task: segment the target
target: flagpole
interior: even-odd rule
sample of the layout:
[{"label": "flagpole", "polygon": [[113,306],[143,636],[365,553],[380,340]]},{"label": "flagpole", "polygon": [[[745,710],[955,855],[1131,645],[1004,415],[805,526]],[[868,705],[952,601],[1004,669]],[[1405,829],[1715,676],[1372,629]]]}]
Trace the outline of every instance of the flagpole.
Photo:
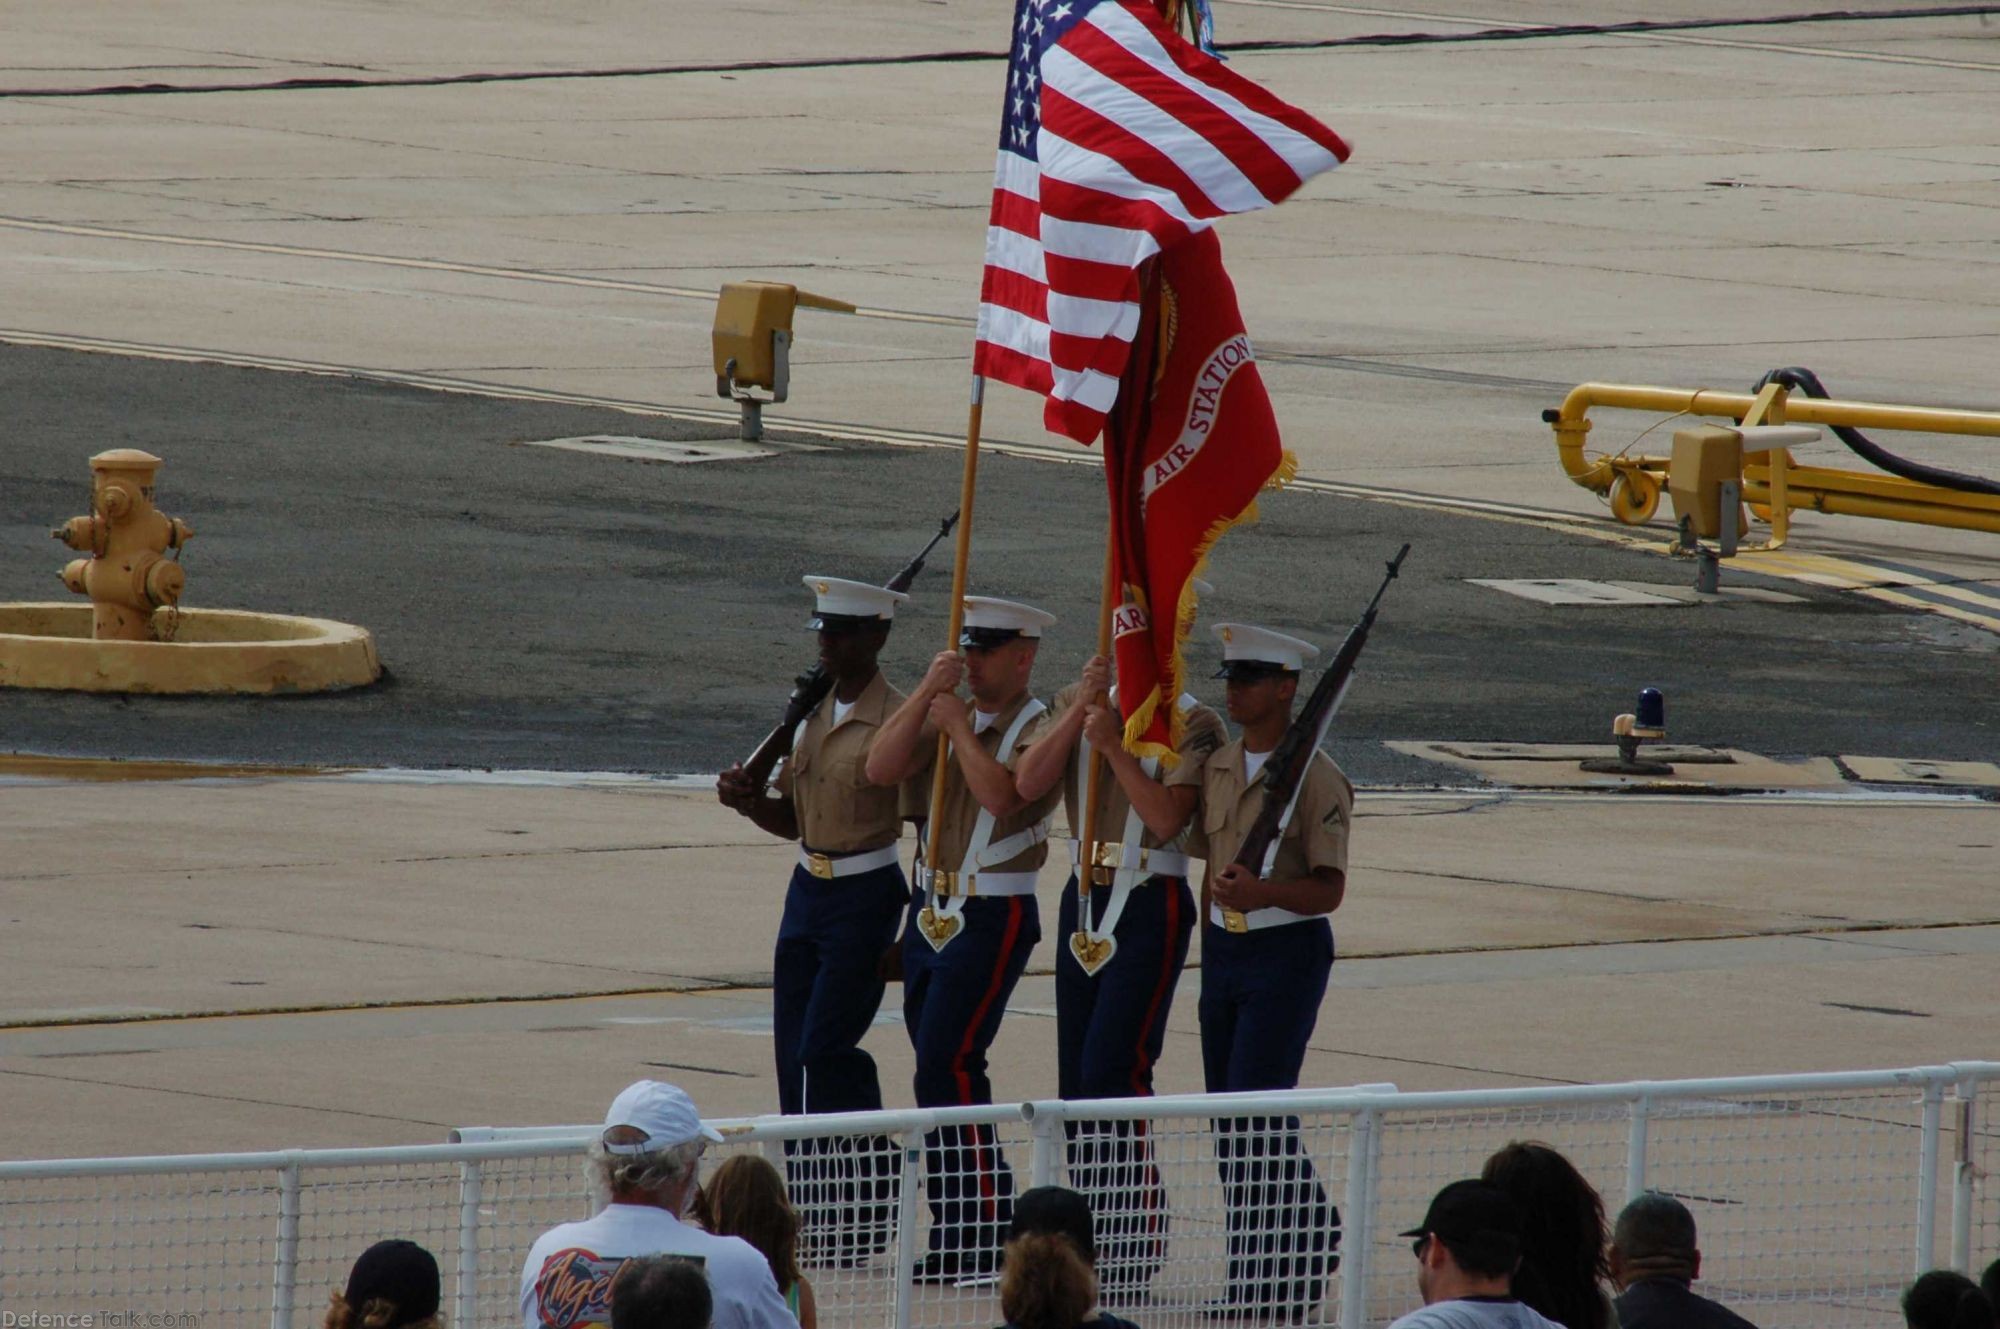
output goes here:
[{"label": "flagpole", "polygon": [[[1102,778],[1103,756],[1085,737],[1088,750],[1084,805],[1078,890],[1080,906],[1091,894],[1099,842],[1099,794]],[[1112,620],[1120,595],[1116,564],[1116,552],[1111,525],[1107,520],[1096,653],[1109,659],[1112,649]],[[1079,696],[1076,704],[1088,706],[1099,699]],[[1088,916],[1083,916],[1079,923],[1080,930],[1089,934]]]},{"label": "flagpole", "polygon": [[[957,651],[963,623],[978,458],[983,414],[984,377],[976,374],[972,377],[960,498],[952,593],[948,617],[947,649]],[[950,739],[940,731],[928,811],[924,857],[926,872],[933,874],[938,871],[934,851],[944,795]]]}]

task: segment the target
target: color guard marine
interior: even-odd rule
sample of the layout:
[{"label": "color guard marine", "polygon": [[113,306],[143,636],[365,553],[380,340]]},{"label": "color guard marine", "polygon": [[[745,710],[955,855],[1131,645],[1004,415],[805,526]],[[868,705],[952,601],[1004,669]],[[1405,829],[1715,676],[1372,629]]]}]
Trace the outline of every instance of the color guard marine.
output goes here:
[{"label": "color guard marine", "polygon": [[[832,677],[831,691],[798,725],[771,797],[741,764],[721,773],[718,798],[762,829],[799,843],[774,953],[773,1022],[780,1106],[785,1114],[878,1110],[883,1106],[876,1064],[859,1044],[875,1019],[886,989],[878,960],[892,943],[910,890],[898,860],[899,790],[870,782],[865,766],[889,716],[906,700],[882,675],[877,662],[904,594],[865,583],[809,574],[803,581],[814,594],[820,665]],[[793,1150],[793,1182],[814,1254],[850,1261],[885,1244],[893,1216],[894,1153],[887,1143],[863,1138],[822,1151]]]},{"label": "color guard marine", "polygon": [[[1087,663],[1079,680],[1057,693],[1048,729],[1021,759],[1015,785],[1023,798],[1061,787],[1073,836],[1082,839],[1090,751],[1102,754],[1097,786],[1097,861],[1088,892],[1074,870],[1061,896],[1056,973],[1059,1096],[1066,1100],[1150,1096],[1175,991],[1188,953],[1196,913],[1183,837],[1198,795],[1192,786],[1167,788],[1157,758],[1140,759],[1125,751],[1115,687],[1106,692],[1111,663],[1099,655]],[[1069,1176],[1099,1216],[1100,1284],[1112,1299],[1144,1288],[1164,1258],[1167,1233],[1162,1180],[1142,1123],[1129,1121],[1067,1122]],[[1215,711],[1183,694],[1180,765],[1198,768],[1227,736]]]},{"label": "color guard marine", "polygon": [[[1335,954],[1329,915],[1343,900],[1354,793],[1349,781],[1315,743],[1277,833],[1257,870],[1236,861],[1264,803],[1266,763],[1290,729],[1301,670],[1319,651],[1310,643],[1268,628],[1221,623],[1214,630],[1223,642],[1228,714],[1242,733],[1198,763],[1185,763],[1167,778],[1168,787],[1198,790],[1188,850],[1208,860],[1208,902],[1199,1008],[1205,1087],[1214,1093],[1296,1088]],[[1251,1117],[1218,1120],[1217,1158],[1228,1211],[1228,1267],[1224,1298],[1210,1310],[1219,1317],[1298,1323],[1315,1312],[1336,1263],[1339,1218],[1300,1144],[1296,1117]]]},{"label": "color guard marine", "polygon": [[[987,597],[966,597],[959,650],[938,653],[923,681],[886,724],[868,760],[867,777],[887,789],[931,768],[942,732],[950,743],[941,799],[933,809],[927,855],[909,902],[902,949],[906,1025],[915,1053],[914,1097],[919,1107],[991,1103],[986,1057],[1012,992],[1042,931],[1034,891],[1059,787],[1029,801],[1015,791],[1014,765],[1047,723],[1046,708],[1029,690],[1041,634],[1055,617],[1031,606]],[[989,1126],[933,1130],[926,1138],[926,1190],[932,1213],[931,1248],[915,1268],[917,1281],[946,1282],[992,1274],[1011,1218],[1014,1180]],[[956,695],[961,679],[970,686],[970,701]]]}]

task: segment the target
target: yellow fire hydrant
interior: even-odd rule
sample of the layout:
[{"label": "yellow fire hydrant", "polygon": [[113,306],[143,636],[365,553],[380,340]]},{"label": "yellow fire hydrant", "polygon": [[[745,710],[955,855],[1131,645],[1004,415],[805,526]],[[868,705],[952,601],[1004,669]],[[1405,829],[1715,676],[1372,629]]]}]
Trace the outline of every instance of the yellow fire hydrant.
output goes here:
[{"label": "yellow fire hydrant", "polygon": [[180,563],[163,558],[167,550],[179,550],[194,532],[182,521],[163,515],[154,505],[154,485],[162,459],[137,449],[115,449],[92,457],[92,515],[72,518],[50,534],[72,548],[92,556],[71,561],[59,575],[70,591],[89,596],[93,605],[93,637],[98,640],[159,641],[153,620],[155,610],[178,604],[186,577]]}]

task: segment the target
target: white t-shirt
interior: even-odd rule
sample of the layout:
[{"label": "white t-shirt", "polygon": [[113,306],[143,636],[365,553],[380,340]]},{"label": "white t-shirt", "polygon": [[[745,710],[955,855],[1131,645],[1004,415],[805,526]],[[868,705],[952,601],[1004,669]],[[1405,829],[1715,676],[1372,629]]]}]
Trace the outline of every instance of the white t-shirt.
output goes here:
[{"label": "white t-shirt", "polygon": [[613,1203],[592,1219],[553,1227],[535,1241],[525,1261],[519,1288],[524,1329],[581,1329],[608,1324],[610,1283],[627,1257],[664,1254],[685,1256],[703,1261],[713,1300],[712,1329],[797,1329],[797,1324],[777,1288],[766,1259],[742,1239],[712,1235],[654,1206]]},{"label": "white t-shirt", "polygon": [[989,713],[975,708],[973,715],[973,725],[975,734],[982,734],[998,720],[999,713]]},{"label": "white t-shirt", "polygon": [[1559,1325],[1512,1298],[1448,1299],[1423,1307],[1393,1321],[1388,1329],[1563,1329]]},{"label": "white t-shirt", "polygon": [[832,713],[833,726],[837,726],[845,721],[852,712],[857,703],[842,703],[836,697],[833,702]]},{"label": "white t-shirt", "polygon": [[1256,780],[1260,772],[1270,757],[1271,752],[1255,753],[1250,751],[1246,748],[1243,754],[1246,786]]}]

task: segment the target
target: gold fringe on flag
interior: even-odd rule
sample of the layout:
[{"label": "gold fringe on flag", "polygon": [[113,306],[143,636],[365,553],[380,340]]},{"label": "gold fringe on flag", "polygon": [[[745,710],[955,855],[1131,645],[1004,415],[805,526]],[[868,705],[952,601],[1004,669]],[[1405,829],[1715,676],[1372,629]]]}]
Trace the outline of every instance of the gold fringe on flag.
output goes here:
[{"label": "gold fringe on flag", "polygon": [[[1184,651],[1198,616],[1198,597],[1193,582],[1206,571],[1212,550],[1223,535],[1239,526],[1254,524],[1259,518],[1258,504],[1254,501],[1234,517],[1214,522],[1198,544],[1194,566],[1181,592],[1174,617],[1174,642],[1169,675],[1145,697],[1125,724],[1124,745],[1134,756],[1158,758],[1164,771],[1179,765],[1179,749],[1185,737],[1186,714],[1177,702],[1185,689]],[[1165,745],[1140,739],[1150,725],[1164,695],[1174,698],[1169,717],[1169,742]],[[1267,493],[1282,489],[1296,477],[1299,463],[1294,451],[1282,450],[1279,465],[1262,487]],[[1133,587],[1136,600],[1151,613],[1138,589]]]}]

